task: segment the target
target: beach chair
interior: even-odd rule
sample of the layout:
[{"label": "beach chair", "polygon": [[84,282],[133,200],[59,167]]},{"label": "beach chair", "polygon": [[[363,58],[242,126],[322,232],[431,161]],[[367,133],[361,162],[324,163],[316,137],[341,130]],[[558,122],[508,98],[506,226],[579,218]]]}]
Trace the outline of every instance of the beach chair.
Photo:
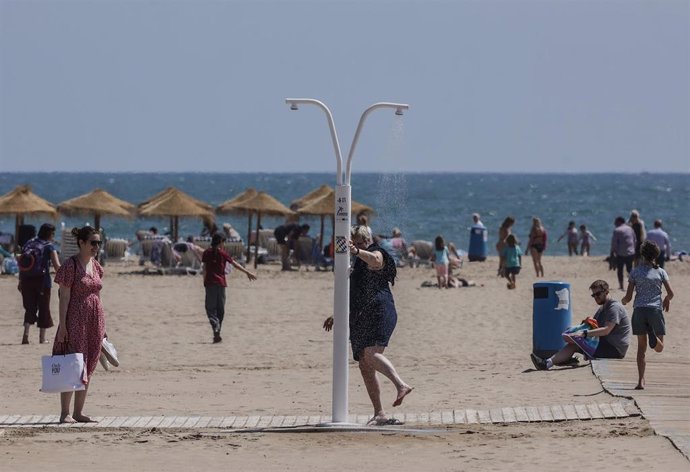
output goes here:
[{"label": "beach chair", "polygon": [[415,249],[417,258],[414,260],[417,265],[431,266],[431,259],[434,250],[434,246],[432,242],[422,240],[412,241],[412,245]]},{"label": "beach chair", "polygon": [[[239,262],[244,261],[246,253],[246,249],[245,245],[241,242],[229,242],[225,241],[224,248],[227,253],[234,259]],[[258,253],[261,254],[261,251]]]},{"label": "beach chair", "polygon": [[77,242],[77,238],[71,234],[71,230],[65,230],[62,230],[61,236],[60,249],[60,263],[62,264],[70,257],[79,253],[79,248]]},{"label": "beach chair", "polygon": [[276,261],[280,260],[280,248],[275,237],[271,237],[267,239],[266,245],[267,255],[266,257],[267,261]]},{"label": "beach chair", "polygon": [[116,259],[120,260],[124,258],[126,254],[128,243],[125,239],[110,238],[106,240],[104,249],[107,259]]}]

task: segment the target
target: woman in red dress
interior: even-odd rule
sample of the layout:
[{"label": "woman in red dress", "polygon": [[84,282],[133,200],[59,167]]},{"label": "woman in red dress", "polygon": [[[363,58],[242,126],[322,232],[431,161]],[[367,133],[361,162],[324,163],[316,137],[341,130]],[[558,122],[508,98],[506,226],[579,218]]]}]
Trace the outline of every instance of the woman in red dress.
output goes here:
[{"label": "woman in red dress", "polygon": [[82,412],[86,398],[90,379],[99,361],[101,346],[105,333],[105,319],[100,297],[102,285],[103,267],[95,260],[102,243],[100,235],[93,227],[85,226],[80,229],[74,228],[71,233],[76,237],[80,253],[68,259],[56,273],[55,282],[60,285],[59,324],[53,348],[53,354],[72,353],[83,353],[85,366],[84,380],[85,390],[75,392],[74,408],[71,417],[69,411],[73,392],[61,393],[61,410],[60,423],[90,422],[92,420]]}]

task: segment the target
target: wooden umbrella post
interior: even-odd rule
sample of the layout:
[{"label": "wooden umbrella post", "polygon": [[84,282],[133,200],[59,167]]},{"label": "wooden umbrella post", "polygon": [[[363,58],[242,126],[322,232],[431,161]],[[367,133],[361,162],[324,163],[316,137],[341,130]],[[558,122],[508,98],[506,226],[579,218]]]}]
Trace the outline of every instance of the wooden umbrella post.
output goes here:
[{"label": "wooden umbrella post", "polygon": [[261,217],[261,213],[259,210],[257,213],[257,226],[255,240],[254,264],[254,266],[255,270],[257,268],[258,260],[258,256],[259,236],[259,232]]},{"label": "wooden umbrella post", "polygon": [[248,225],[247,242],[246,262],[248,265],[251,257],[251,244],[252,218],[253,214],[250,210],[248,213]]}]

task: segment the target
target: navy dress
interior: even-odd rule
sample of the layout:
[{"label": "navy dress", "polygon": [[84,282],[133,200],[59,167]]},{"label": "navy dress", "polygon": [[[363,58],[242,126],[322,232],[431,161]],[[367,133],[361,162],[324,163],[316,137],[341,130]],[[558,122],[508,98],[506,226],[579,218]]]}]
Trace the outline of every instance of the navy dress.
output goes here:
[{"label": "navy dress", "polygon": [[384,266],[379,270],[370,270],[365,262],[357,257],[350,278],[350,338],[354,359],[359,361],[364,348],[372,346],[387,346],[397,322],[397,314],[389,284],[393,284],[397,271],[394,261],[390,255],[376,244],[368,246],[367,251],[380,251],[384,259]]}]

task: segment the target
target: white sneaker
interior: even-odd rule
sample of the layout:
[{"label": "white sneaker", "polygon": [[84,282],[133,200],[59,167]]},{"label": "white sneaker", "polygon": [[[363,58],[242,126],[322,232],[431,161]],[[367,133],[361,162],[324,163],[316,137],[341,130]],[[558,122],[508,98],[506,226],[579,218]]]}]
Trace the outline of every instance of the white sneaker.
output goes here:
[{"label": "white sneaker", "polygon": [[110,369],[110,364],[107,359],[104,353],[102,351],[99,358],[100,363],[104,369],[104,370],[109,371]]}]

